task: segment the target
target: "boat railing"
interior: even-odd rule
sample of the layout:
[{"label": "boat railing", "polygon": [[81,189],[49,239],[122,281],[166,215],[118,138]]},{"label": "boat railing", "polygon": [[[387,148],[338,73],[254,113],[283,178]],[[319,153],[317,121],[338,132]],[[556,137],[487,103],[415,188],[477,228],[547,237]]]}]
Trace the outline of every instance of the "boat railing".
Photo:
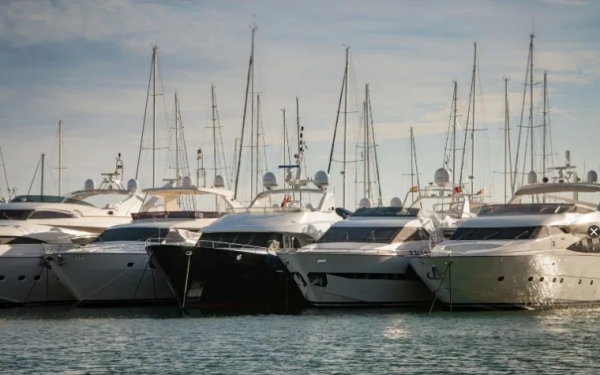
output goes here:
[{"label": "boat railing", "polygon": [[404,249],[333,249],[304,250],[300,249],[282,249],[277,252],[282,253],[300,253],[320,255],[321,254],[362,254],[385,255],[387,254],[397,256],[407,256],[428,254],[431,252],[428,246],[421,249],[414,249],[410,250]]},{"label": "boat railing", "polygon": [[306,212],[312,211],[311,209],[300,207],[242,207],[240,208],[228,208],[227,213],[231,215],[242,214],[258,214],[281,213]]},{"label": "boat railing", "polygon": [[257,246],[245,244],[240,244],[220,241],[204,240],[200,239],[198,242],[198,246],[217,249],[221,249],[242,250],[252,252],[264,252],[268,250],[266,247]]},{"label": "boat railing", "polygon": [[45,244],[41,244],[43,249],[46,254],[49,254],[69,251],[71,250],[80,249],[84,247],[84,245],[72,243],[43,243]]}]

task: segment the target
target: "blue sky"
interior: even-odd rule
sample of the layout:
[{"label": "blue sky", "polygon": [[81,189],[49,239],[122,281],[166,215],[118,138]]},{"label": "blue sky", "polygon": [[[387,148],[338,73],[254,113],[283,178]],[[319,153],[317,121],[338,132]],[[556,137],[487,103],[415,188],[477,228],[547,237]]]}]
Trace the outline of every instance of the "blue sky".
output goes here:
[{"label": "blue sky", "polygon": [[[210,83],[215,83],[227,157],[231,159],[235,137],[239,137],[252,21],[257,24],[255,91],[260,92],[271,167],[280,163],[281,108],[288,108],[288,121],[293,122],[295,96],[300,96],[301,120],[306,129],[309,172],[326,169],[344,63],[344,45],[351,45],[350,107],[353,112],[359,108],[365,83],[370,83],[384,200],[403,195],[410,186],[408,138],[409,126],[414,126],[421,181],[432,181],[434,171],[441,165],[454,79],[459,82],[459,111],[466,116],[474,40],[479,44],[480,91],[477,97],[477,126],[488,130],[477,134],[475,184],[500,201],[502,193],[503,139],[504,76],[510,77],[509,96],[513,126],[518,123],[530,32],[535,31],[534,81],[541,82],[543,69],[548,71],[553,146],[557,163],[562,163],[565,148],[571,150],[573,161],[581,170],[600,168],[597,149],[600,88],[600,3],[584,1],[329,1],[174,1],[170,2],[82,1],[6,1],[0,3],[0,140],[11,186],[26,194],[41,152],[48,154],[48,192],[56,191],[56,123],[64,121],[65,190],[81,189],[84,180],[112,170],[117,152],[123,153],[128,179],[135,168],[145,102],[152,44],[158,44],[166,108],[160,105],[161,148],[169,143],[164,132],[171,117],[174,91],[179,93],[191,165],[196,147],[205,149],[207,167],[211,164]],[[349,166],[349,207],[361,197],[354,197],[354,165]],[[349,124],[349,139],[355,142],[360,117],[354,113]],[[333,189],[341,195],[339,168],[332,173]],[[534,95],[536,118],[540,114],[540,85],[536,85]],[[349,145],[349,158],[353,158],[354,144]],[[142,184],[148,186],[149,178],[141,177]]]}]

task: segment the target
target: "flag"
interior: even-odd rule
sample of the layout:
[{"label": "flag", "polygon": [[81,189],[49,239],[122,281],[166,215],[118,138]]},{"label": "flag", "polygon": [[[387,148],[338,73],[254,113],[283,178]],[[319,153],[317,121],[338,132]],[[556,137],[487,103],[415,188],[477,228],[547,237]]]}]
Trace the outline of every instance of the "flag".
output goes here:
[{"label": "flag", "polygon": [[483,189],[479,189],[481,190],[477,191],[476,195],[482,195],[484,191]]},{"label": "flag", "polygon": [[198,149],[197,154],[197,160],[201,160],[202,158],[202,150],[200,149]]},{"label": "flag", "polygon": [[457,194],[461,193],[462,189],[459,187],[455,187],[454,190],[455,194]]},{"label": "flag", "polygon": [[410,192],[418,192],[418,187],[416,186],[414,186],[410,188]]}]

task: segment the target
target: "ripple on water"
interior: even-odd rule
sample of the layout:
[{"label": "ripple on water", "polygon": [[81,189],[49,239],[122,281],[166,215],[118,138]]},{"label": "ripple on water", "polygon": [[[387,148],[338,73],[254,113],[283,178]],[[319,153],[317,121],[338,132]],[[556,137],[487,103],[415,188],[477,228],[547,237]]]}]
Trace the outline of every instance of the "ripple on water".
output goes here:
[{"label": "ripple on water", "polygon": [[595,354],[600,350],[600,309],[577,309],[539,312],[433,313],[413,313],[395,310],[310,310],[295,316],[259,315],[198,316],[182,318],[178,310],[167,309],[0,309],[0,373],[21,374],[226,374],[445,374],[518,374],[529,373],[562,374],[566,373],[589,374],[600,373]]}]

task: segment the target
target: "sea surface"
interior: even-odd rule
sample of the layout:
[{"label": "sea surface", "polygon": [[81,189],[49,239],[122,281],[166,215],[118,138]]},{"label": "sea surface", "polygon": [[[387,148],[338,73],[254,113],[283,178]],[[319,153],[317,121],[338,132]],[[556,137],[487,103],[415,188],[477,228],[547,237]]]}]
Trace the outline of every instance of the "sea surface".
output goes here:
[{"label": "sea surface", "polygon": [[600,374],[600,309],[573,309],[549,311],[488,312],[411,312],[394,309],[379,309],[307,310],[298,315],[182,315],[177,308],[53,308],[0,308],[0,374],[11,374],[329,374]]}]

